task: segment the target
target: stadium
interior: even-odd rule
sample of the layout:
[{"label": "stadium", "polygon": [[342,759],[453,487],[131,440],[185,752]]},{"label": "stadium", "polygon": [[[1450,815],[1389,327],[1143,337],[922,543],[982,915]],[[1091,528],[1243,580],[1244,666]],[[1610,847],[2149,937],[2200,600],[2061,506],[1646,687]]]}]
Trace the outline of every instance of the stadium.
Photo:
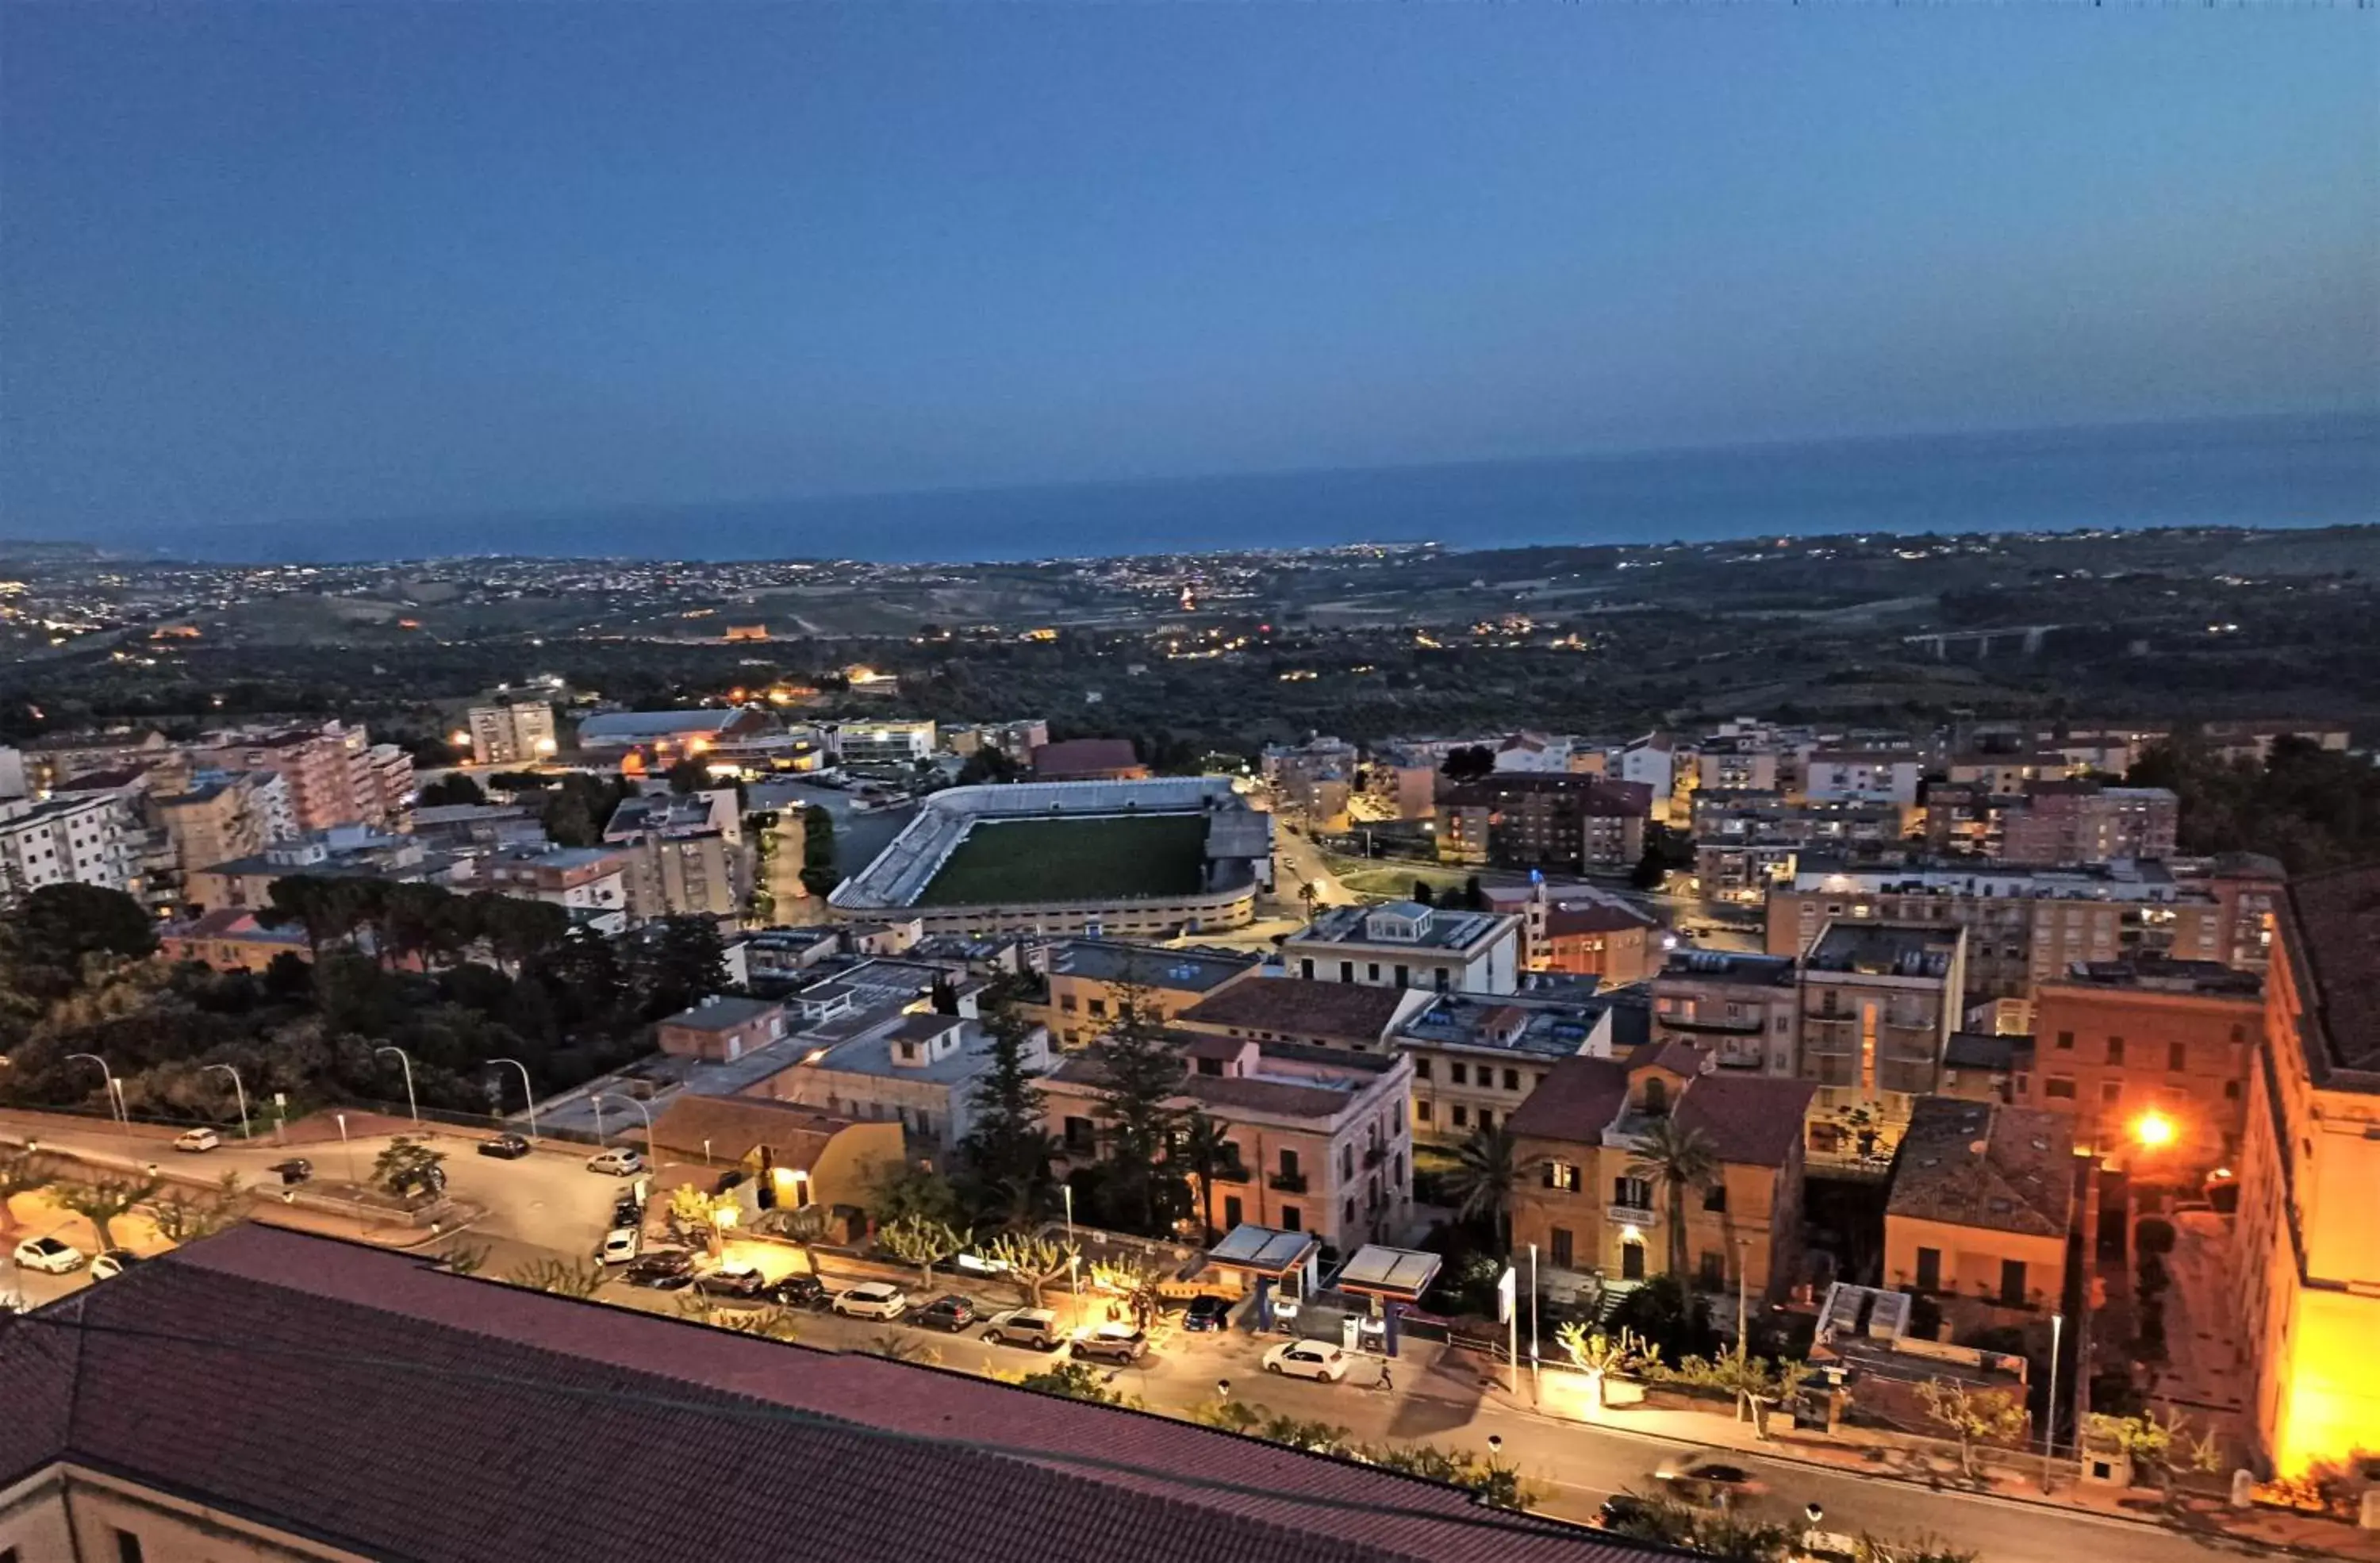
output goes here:
[{"label": "stadium", "polygon": [[1253,920],[1256,896],[1271,879],[1271,818],[1249,809],[1223,777],[964,786],[930,794],[908,826],[866,867],[829,896],[830,912],[840,920],[916,919],[928,933],[1036,932],[1150,937],[1240,927]]}]

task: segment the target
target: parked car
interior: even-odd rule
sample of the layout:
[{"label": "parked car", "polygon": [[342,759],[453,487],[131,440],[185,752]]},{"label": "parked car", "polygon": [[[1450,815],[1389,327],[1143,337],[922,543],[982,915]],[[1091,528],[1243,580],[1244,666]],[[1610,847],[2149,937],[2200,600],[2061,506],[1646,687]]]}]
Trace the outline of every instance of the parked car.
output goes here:
[{"label": "parked car", "polygon": [[1045,1309],[1017,1308],[992,1315],[983,1337],[985,1340],[1044,1351],[1051,1350],[1062,1343],[1065,1338],[1054,1313]]},{"label": "parked car", "polygon": [[1595,1528],[1611,1530],[1624,1529],[1648,1512],[1651,1507],[1646,1500],[1630,1493],[1622,1492],[1607,1498],[1599,1507],[1597,1512],[1588,1522]]},{"label": "parked car", "polygon": [[948,1294],[937,1299],[911,1315],[911,1323],[923,1327],[938,1328],[955,1333],[965,1328],[977,1318],[977,1308],[971,1300],[955,1294]]},{"label": "parked car", "polygon": [[589,1170],[616,1176],[632,1176],[645,1169],[643,1158],[638,1151],[625,1147],[612,1147],[601,1151],[589,1157],[586,1165]]},{"label": "parked car", "polygon": [[818,1310],[829,1307],[832,1297],[816,1276],[798,1274],[786,1277],[769,1289],[768,1295],[772,1302],[785,1307]]},{"label": "parked car", "polygon": [[177,1136],[173,1143],[174,1149],[182,1152],[206,1152],[216,1148],[222,1144],[220,1134],[212,1128],[200,1127],[188,1130]]},{"label": "parked car", "polygon": [[1350,1355],[1341,1348],[1328,1342],[1310,1340],[1293,1340],[1276,1345],[1261,1359],[1264,1371],[1334,1383],[1343,1379],[1349,1368]]},{"label": "parked car", "polygon": [[691,1284],[695,1278],[694,1255],[685,1250],[658,1250],[645,1253],[629,1264],[623,1277],[630,1285],[659,1290],[680,1290]]},{"label": "parked car", "polygon": [[889,1320],[899,1317],[909,1307],[909,1300],[899,1288],[885,1283],[868,1283],[851,1288],[836,1295],[832,1305],[833,1312],[840,1315]]},{"label": "parked car", "polygon": [[47,1236],[29,1239],[19,1242],[13,1252],[14,1262],[18,1267],[42,1273],[55,1274],[69,1273],[85,1264],[85,1255],[73,1245],[55,1237]]},{"label": "parked car", "polygon": [[1232,1300],[1208,1294],[1203,1294],[1193,1299],[1187,1306],[1182,1323],[1182,1328],[1191,1332],[1217,1331],[1227,1327],[1229,1315],[1235,1304]]},{"label": "parked car", "polygon": [[1768,1488],[1754,1472],[1742,1466],[1699,1455],[1673,1455],[1664,1460],[1653,1474],[1681,1500],[1691,1503],[1726,1507],[1738,1498],[1764,1494]]},{"label": "parked car", "polygon": [[94,1257],[91,1264],[91,1274],[94,1279],[112,1278],[140,1263],[140,1256],[127,1250],[111,1249],[103,1252]]},{"label": "parked car", "polygon": [[1121,1324],[1112,1324],[1077,1332],[1071,1343],[1071,1354],[1077,1359],[1128,1364],[1145,1356],[1149,1349],[1147,1333]]},{"label": "parked car", "polygon": [[313,1170],[310,1161],[302,1157],[291,1157],[271,1165],[267,1170],[279,1176],[285,1185],[300,1183],[310,1180]]},{"label": "parked car", "polygon": [[694,1289],[707,1296],[732,1301],[748,1301],[759,1299],[768,1289],[766,1278],[755,1266],[729,1260],[715,1268],[698,1273],[694,1279]]},{"label": "parked car", "polygon": [[630,1263],[637,1258],[640,1250],[640,1234],[634,1226],[614,1227],[605,1234],[599,1250],[599,1261],[606,1266]]},{"label": "parked car", "polygon": [[613,1226],[639,1226],[643,1222],[644,1206],[631,1193],[624,1193],[614,1203],[612,1218]]},{"label": "parked car", "polygon": [[531,1146],[527,1139],[516,1133],[504,1133],[480,1143],[477,1150],[480,1155],[504,1159],[516,1159],[530,1155]]}]

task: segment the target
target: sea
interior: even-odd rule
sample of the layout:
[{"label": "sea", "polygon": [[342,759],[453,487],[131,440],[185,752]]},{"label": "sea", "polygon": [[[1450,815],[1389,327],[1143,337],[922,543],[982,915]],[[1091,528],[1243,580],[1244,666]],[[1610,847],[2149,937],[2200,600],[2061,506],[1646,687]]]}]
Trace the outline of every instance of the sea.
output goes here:
[{"label": "sea", "polygon": [[622,508],[565,514],[387,518],[368,524],[266,522],[93,539],[201,561],[322,563],[481,555],[719,560],[811,558],[961,563],[1433,541],[1462,551],[1564,544],[1693,542],[1775,535],[1973,533],[2216,526],[2307,527],[2380,523],[2380,413],[1836,442],[1173,479]]}]

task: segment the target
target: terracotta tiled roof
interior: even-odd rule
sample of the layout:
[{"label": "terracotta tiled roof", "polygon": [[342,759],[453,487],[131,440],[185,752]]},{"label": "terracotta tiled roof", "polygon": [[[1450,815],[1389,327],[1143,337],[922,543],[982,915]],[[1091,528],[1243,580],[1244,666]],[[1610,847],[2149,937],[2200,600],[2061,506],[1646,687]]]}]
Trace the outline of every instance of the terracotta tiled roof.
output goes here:
[{"label": "terracotta tiled roof", "polygon": [[698,1154],[708,1145],[715,1157],[723,1162],[738,1161],[763,1145],[770,1147],[774,1164],[791,1169],[810,1169],[834,1134],[856,1121],[808,1107],[752,1097],[717,1097],[681,1092],[656,1116],[650,1137],[655,1147]]},{"label": "terracotta tiled roof", "polygon": [[1674,1112],[1679,1125],[1700,1130],[1710,1139],[1721,1160],[1730,1164],[1783,1167],[1802,1139],[1805,1116],[1817,1090],[1816,1084],[1793,1079],[1723,1072],[1697,1076],[1684,1087]]},{"label": "terracotta tiled roof", "polygon": [[1919,1099],[1896,1154],[1887,1214],[2036,1236],[2064,1236],[2069,1229],[2074,1186],[2072,1121],[2057,1113],[1990,1103],[1928,1097]]},{"label": "terracotta tiled roof", "polygon": [[1283,977],[1243,981],[1198,1001],[1175,1017],[1182,1024],[1271,1032],[1293,1036],[1378,1042],[1412,995],[1409,988]]},{"label": "terracotta tiled roof", "polygon": [[749,1560],[832,1557],[840,1563],[1201,1563],[1220,1557],[1258,1563],[1618,1563],[1634,1549],[1548,1522],[1495,1517],[1448,1487],[1137,1413],[1032,1394],[964,1375],[762,1340],[652,1315],[440,1273],[409,1256],[248,1225],[15,1321],[0,1322],[0,1485],[67,1460],[349,1553],[449,1563],[529,1557]]},{"label": "terracotta tiled roof", "polygon": [[2307,1012],[2309,1066],[2318,1082],[2345,1084],[2330,1078],[2334,1071],[2380,1072],[2380,865],[2319,875],[2293,881],[2287,893],[2288,913],[2281,940],[2306,977],[2301,986]]},{"label": "terracotta tiled roof", "polygon": [[1546,932],[1549,938],[1645,929],[1656,926],[1656,918],[1632,906],[1615,902],[1553,903],[1546,913]]},{"label": "terracotta tiled roof", "polygon": [[1614,1060],[1580,1056],[1564,1059],[1551,1070],[1508,1121],[1508,1131],[1517,1138],[1540,1138],[1589,1144],[1599,1143],[1604,1130],[1616,1120],[1627,1099],[1628,1081],[1625,1066]]}]

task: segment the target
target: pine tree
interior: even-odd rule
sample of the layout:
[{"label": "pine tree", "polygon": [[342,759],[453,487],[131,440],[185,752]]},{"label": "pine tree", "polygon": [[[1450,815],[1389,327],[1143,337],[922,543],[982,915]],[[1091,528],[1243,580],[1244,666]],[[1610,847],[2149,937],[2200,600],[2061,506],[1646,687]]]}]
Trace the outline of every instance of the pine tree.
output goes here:
[{"label": "pine tree", "polygon": [[1119,1209],[1135,1214],[1143,1232],[1155,1230],[1168,1184],[1180,1182],[1179,1173],[1162,1165],[1183,1115],[1172,1104],[1187,1073],[1184,1060],[1167,1036],[1151,989],[1127,978],[1111,985],[1118,1018],[1091,1050],[1104,1070],[1103,1101],[1099,1114],[1106,1122],[1111,1170]]},{"label": "pine tree", "polygon": [[971,1165],[986,1182],[1029,1189],[1037,1188],[1048,1176],[1049,1137],[1042,1128],[1045,1097],[1026,1060],[1034,1025],[1003,1001],[986,1012],[983,1024],[991,1039],[991,1065],[969,1096],[975,1121],[964,1146]]}]

